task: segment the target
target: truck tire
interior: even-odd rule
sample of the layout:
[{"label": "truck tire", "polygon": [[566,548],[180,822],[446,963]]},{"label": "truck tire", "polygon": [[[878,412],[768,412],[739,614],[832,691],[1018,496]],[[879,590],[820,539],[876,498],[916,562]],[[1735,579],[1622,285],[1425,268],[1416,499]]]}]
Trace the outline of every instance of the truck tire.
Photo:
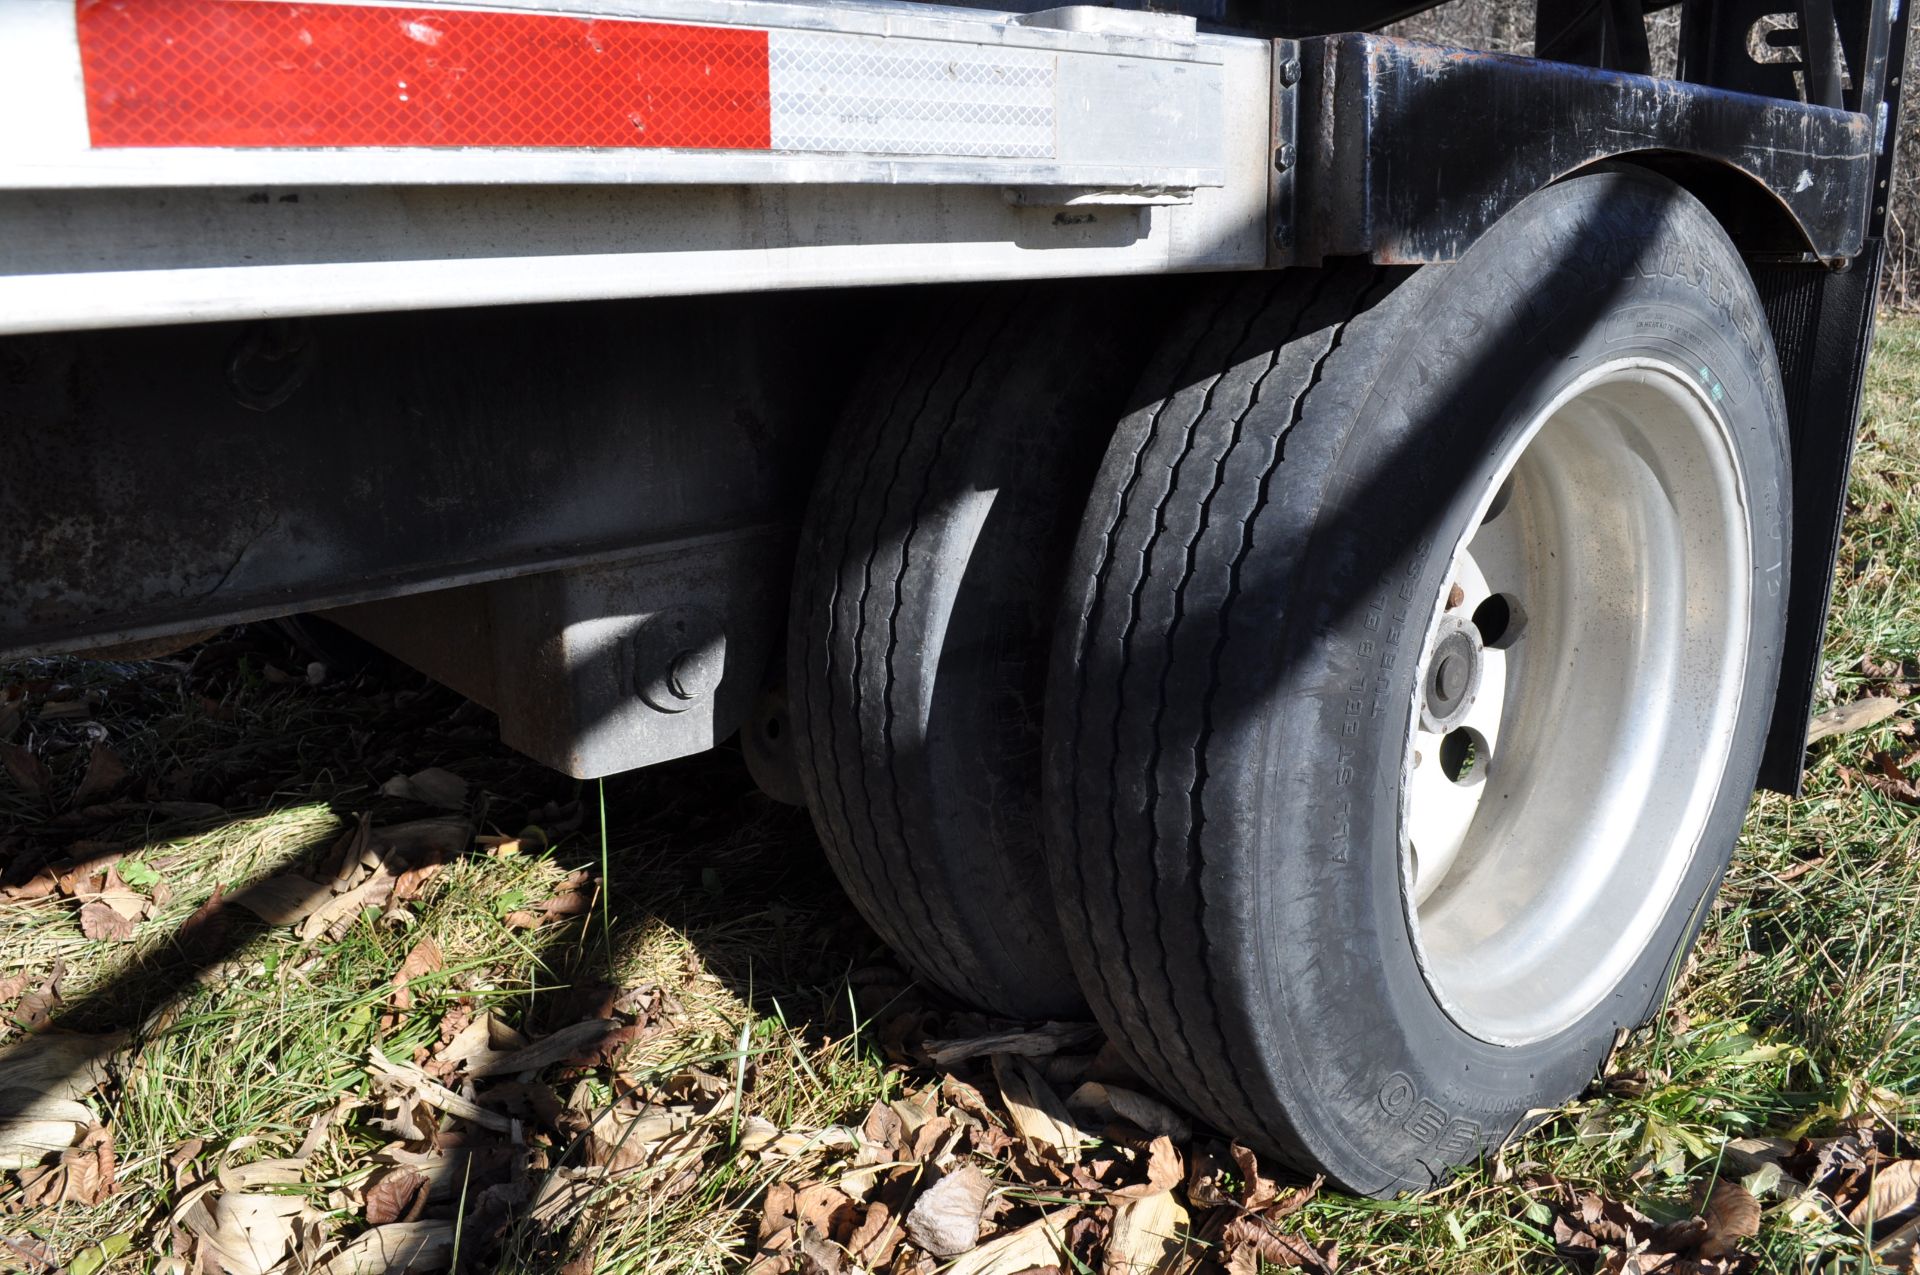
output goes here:
[{"label": "truck tire", "polygon": [[1060,578],[1090,481],[1156,329],[1150,320],[1167,285],[1122,281],[951,290],[876,357],[830,445],[803,528],[792,603],[788,687],[798,769],[818,834],[852,901],[877,932],[927,981],[974,1005],[1017,1018],[1084,1016],[1086,1011],[1057,929],[1040,839],[1039,758],[1047,653]]},{"label": "truck tire", "polygon": [[1617,1034],[1654,1013],[1728,861],[1754,781],[1780,663],[1788,554],[1788,452],[1782,389],[1767,326],[1743,262],[1704,207],[1666,179],[1626,168],[1573,177],[1523,202],[1454,264],[1415,270],[1354,263],[1232,284],[1175,327],[1108,452],[1073,553],[1049,685],[1045,756],[1056,898],[1079,981],[1115,1042],[1168,1093],[1260,1149],[1368,1195],[1429,1186],[1591,1080]]}]

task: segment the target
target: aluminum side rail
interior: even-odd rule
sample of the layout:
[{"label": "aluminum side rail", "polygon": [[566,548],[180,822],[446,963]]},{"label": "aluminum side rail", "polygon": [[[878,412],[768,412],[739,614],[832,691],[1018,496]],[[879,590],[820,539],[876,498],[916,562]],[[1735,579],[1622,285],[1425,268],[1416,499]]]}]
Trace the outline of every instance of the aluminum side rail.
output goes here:
[{"label": "aluminum side rail", "polygon": [[0,7],[0,332],[812,287],[1254,268],[1268,263],[1272,44],[1197,34],[1190,18],[1071,8],[1021,15],[884,3],[812,5],[694,0],[590,0],[481,7],[236,0],[10,0]]}]

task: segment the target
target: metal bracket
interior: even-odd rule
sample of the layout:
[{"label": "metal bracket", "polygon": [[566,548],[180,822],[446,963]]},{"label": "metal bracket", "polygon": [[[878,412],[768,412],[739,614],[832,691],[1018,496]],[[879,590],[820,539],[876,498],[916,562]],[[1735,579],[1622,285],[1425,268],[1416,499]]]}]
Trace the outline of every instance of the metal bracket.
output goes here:
[{"label": "metal bracket", "polygon": [[1269,188],[1269,206],[1273,229],[1269,247],[1269,263],[1278,267],[1290,264],[1295,246],[1298,211],[1299,130],[1300,108],[1305,72],[1300,41],[1275,39],[1272,46],[1273,107],[1270,127],[1273,150],[1272,171]]},{"label": "metal bracket", "polygon": [[622,561],[392,599],[326,612],[331,619],[500,714],[501,740],[536,760],[579,778],[597,777],[701,751],[730,736],[754,708],[782,631],[793,538],[786,527],[759,527],[655,548]]},{"label": "metal bracket", "polygon": [[1331,256],[1362,255],[1384,263],[1418,264],[1456,260],[1495,221],[1528,195],[1563,176],[1610,158],[1626,157],[1675,174],[1720,214],[1744,251],[1836,261],[1859,253],[1866,234],[1874,158],[1874,125],[1866,115],[1639,75],[1438,47],[1363,33],[1302,41],[1298,241],[1283,264],[1311,265]]}]

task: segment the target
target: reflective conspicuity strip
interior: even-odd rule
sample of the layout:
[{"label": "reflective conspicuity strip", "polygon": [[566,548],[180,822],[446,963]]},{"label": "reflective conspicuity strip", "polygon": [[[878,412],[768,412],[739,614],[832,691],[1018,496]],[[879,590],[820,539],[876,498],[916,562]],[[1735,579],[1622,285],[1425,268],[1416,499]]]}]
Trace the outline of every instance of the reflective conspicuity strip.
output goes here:
[{"label": "reflective conspicuity strip", "polygon": [[770,144],[767,31],[539,14],[275,2],[270,0],[76,0],[76,19],[93,147],[666,147],[765,150]]},{"label": "reflective conspicuity strip", "polygon": [[716,27],[559,15],[253,0],[77,0],[76,15],[91,143],[94,148],[171,147],[328,148],[395,147],[671,148],[962,157],[1051,158],[1056,154],[1055,57],[1041,51],[880,39],[858,35]]},{"label": "reflective conspicuity strip", "polygon": [[0,204],[11,190],[502,185],[925,185],[998,187],[1029,207],[1035,199],[1144,198],[1160,204],[1235,181],[1270,183],[1269,165],[1230,174],[1228,135],[1270,119],[1267,86],[1227,76],[1226,59],[1264,46],[1195,32],[1192,18],[1131,12],[1112,30],[1108,11],[1073,7],[1021,15],[894,0],[329,0],[0,0]]},{"label": "reflective conspicuity strip", "polygon": [[769,36],[772,147],[781,151],[970,157],[1051,158],[1056,154],[1055,59],[1051,53],[990,46],[937,45],[831,33],[774,31]]},{"label": "reflective conspicuity strip", "polygon": [[1264,90],[1229,92],[1224,64],[1234,40],[1197,34],[1192,18],[1074,7],[1020,15],[889,0],[0,0],[0,189],[622,184],[699,185],[902,184],[998,186],[1027,201],[1050,192],[1127,192],[1161,202],[1226,183],[1225,139],[1238,120],[1270,117]]}]

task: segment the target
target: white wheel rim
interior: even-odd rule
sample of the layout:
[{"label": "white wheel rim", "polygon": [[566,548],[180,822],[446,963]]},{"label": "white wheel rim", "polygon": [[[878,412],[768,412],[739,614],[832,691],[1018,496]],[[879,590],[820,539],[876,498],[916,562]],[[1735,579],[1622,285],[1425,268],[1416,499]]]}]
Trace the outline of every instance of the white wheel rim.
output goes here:
[{"label": "white wheel rim", "polygon": [[1401,889],[1417,956],[1435,998],[1462,1029],[1493,1043],[1516,1045],[1562,1032],[1597,1006],[1640,959],[1686,878],[1726,769],[1740,704],[1751,612],[1752,557],[1745,485],[1710,371],[1693,378],[1661,360],[1617,359],[1582,376],[1534,419],[1505,453],[1495,482],[1451,556],[1448,582],[1426,629],[1401,782]]}]

